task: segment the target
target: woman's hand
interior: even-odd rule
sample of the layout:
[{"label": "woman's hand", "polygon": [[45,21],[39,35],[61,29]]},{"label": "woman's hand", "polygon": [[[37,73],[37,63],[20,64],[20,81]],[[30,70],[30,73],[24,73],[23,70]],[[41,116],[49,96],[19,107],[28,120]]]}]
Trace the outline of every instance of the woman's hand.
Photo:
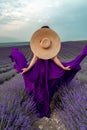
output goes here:
[{"label": "woman's hand", "polygon": [[68,67],[64,67],[64,70],[71,70],[70,66],[66,66]]},{"label": "woman's hand", "polygon": [[20,73],[23,74],[28,71],[28,68],[22,68],[23,71]]}]

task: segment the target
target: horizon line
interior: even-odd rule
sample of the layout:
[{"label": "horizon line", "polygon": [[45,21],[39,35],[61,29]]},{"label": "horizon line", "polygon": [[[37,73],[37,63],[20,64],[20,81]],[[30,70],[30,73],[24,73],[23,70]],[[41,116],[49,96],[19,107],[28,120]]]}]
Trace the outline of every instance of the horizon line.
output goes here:
[{"label": "horizon line", "polygon": [[[9,42],[11,41],[7,42],[0,42],[0,43],[4,43],[2,44],[7,43],[22,43],[27,42],[25,43],[30,43],[30,41],[17,41]],[[87,39],[85,40],[76,40],[64,41],[60,41],[63,42],[74,42],[77,41],[75,42],[79,41],[77,42],[83,41],[87,41]]]}]

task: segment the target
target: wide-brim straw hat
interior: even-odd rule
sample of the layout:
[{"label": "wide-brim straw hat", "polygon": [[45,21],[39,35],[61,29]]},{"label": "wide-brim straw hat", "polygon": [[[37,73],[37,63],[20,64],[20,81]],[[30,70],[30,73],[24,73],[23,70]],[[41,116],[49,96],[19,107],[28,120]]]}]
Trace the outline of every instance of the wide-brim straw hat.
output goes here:
[{"label": "wide-brim straw hat", "polygon": [[35,55],[41,59],[50,59],[56,56],[60,50],[61,45],[60,43],[60,39],[57,33],[53,30],[49,28],[42,28],[40,29],[35,32],[34,33],[31,38],[30,42],[30,46],[32,51]]}]

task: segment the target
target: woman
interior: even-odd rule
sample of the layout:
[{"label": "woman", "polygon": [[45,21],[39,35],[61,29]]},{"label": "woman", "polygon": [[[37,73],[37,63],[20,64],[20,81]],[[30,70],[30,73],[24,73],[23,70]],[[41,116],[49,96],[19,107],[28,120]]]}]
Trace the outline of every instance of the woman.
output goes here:
[{"label": "woman", "polygon": [[60,50],[61,45],[60,44],[60,39],[57,33],[51,29],[47,26],[45,26],[35,32],[32,36],[30,41],[30,45],[31,49],[34,54],[34,55],[29,65],[27,63],[25,56],[17,49],[13,49],[10,56],[13,62],[14,60],[16,63],[14,66],[14,67],[19,73],[20,71],[24,79],[26,89],[28,93],[28,94],[33,95],[34,99],[34,100],[36,103],[36,107],[38,114],[39,117],[43,117],[45,116],[49,118],[50,116],[51,111],[50,110],[50,103],[54,94],[58,89],[61,85],[69,83],[73,78],[76,74],[81,68],[80,64],[81,62],[87,54],[87,45],[85,46],[80,55],[79,55],[73,60],[69,62],[63,62],[61,63],[59,59],[58,60],[57,55]]}]

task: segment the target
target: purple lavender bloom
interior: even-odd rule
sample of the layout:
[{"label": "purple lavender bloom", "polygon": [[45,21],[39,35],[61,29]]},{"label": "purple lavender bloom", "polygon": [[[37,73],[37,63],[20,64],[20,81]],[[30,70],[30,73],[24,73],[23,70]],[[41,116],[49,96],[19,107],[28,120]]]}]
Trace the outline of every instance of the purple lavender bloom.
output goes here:
[{"label": "purple lavender bloom", "polygon": [[32,125],[37,119],[36,114],[35,104],[33,100],[33,97],[30,97],[27,95],[26,94],[25,90],[24,90],[21,96],[22,97],[15,97],[15,98],[12,105],[10,107],[6,104],[0,105],[0,130],[22,130],[26,129],[27,130],[33,130]]},{"label": "purple lavender bloom", "polygon": [[[83,83],[82,83],[79,81],[73,80],[75,81],[73,81],[67,86],[61,86],[63,87],[59,88],[58,93],[55,97],[54,100],[55,98],[56,104],[56,108],[58,112],[59,117],[60,115],[61,120],[64,124],[66,126],[66,130],[87,130],[87,84]],[[60,103],[59,101],[60,98]]]}]

